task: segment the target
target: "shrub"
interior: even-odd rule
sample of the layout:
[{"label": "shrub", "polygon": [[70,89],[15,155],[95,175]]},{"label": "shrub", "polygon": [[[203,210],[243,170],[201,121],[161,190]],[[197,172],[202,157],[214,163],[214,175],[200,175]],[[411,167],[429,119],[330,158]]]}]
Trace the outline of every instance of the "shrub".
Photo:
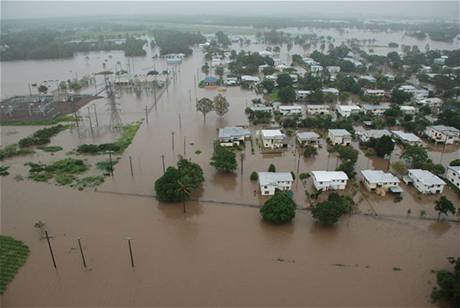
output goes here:
[{"label": "shrub", "polygon": [[257,181],[258,179],[258,173],[254,171],[253,171],[250,176],[250,180],[253,181]]},{"label": "shrub", "polygon": [[316,147],[315,147],[311,145],[306,145],[304,149],[304,154],[303,152],[304,157],[306,157],[307,158],[317,154],[317,150]]},{"label": "shrub", "polygon": [[214,147],[214,151],[210,164],[216,168],[217,170],[227,172],[233,172],[237,167],[236,156],[235,152],[232,151],[226,148],[221,146],[218,142],[216,142]]},{"label": "shrub", "polygon": [[327,226],[335,224],[338,220],[343,214],[351,211],[354,203],[350,197],[341,196],[336,193],[329,194],[328,200],[317,204],[313,207],[312,212],[312,216],[316,219],[322,224]]},{"label": "shrub", "polygon": [[294,201],[290,198],[286,192],[280,191],[277,190],[274,196],[267,200],[260,210],[260,212],[264,220],[268,221],[275,224],[281,224],[289,222],[295,217],[296,205]]},{"label": "shrub", "polygon": [[274,164],[270,164],[268,170],[268,172],[276,172],[276,168]]}]

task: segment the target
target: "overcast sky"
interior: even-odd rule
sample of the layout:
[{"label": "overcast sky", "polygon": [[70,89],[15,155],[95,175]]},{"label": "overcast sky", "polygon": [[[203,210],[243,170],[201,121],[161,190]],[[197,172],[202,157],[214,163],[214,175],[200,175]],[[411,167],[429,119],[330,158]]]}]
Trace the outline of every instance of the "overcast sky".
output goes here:
[{"label": "overcast sky", "polygon": [[1,16],[8,19],[27,18],[69,17],[84,16],[111,16],[116,15],[120,16],[185,14],[189,15],[204,14],[209,15],[214,14],[237,15],[268,15],[281,17],[291,15],[314,17],[331,17],[335,18],[346,17],[399,17],[432,19],[459,19],[459,1],[335,1],[280,2],[244,1],[231,2],[227,1],[198,2],[190,1],[169,1],[165,2],[143,1],[132,2],[124,1],[61,1],[57,2],[33,1],[1,1],[2,11]]}]

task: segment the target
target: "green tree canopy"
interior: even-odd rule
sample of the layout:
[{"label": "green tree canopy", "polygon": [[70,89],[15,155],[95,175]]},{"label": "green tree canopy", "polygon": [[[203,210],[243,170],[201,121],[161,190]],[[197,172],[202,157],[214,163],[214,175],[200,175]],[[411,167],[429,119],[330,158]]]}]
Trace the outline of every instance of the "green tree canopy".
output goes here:
[{"label": "green tree canopy", "polygon": [[206,121],[206,117],[207,113],[211,112],[214,108],[214,103],[211,99],[204,97],[197,101],[196,106],[196,110],[202,113],[204,117],[204,121]]},{"label": "green tree canopy", "polygon": [[222,94],[218,94],[214,99],[214,107],[213,107],[215,111],[218,116],[222,117],[228,112],[229,108],[229,104],[227,100]]},{"label": "green tree canopy", "polygon": [[450,257],[449,262],[454,265],[454,271],[441,270],[436,273],[436,279],[438,287],[435,287],[432,292],[431,297],[433,302],[437,302],[443,300],[447,301],[453,307],[460,307],[460,258],[456,258]]},{"label": "green tree canopy", "polygon": [[296,94],[294,89],[290,86],[286,86],[279,89],[278,94],[278,96],[281,102],[284,103],[289,103],[294,102],[296,98]]},{"label": "green tree canopy", "polygon": [[216,142],[214,147],[214,151],[210,164],[216,168],[217,170],[227,172],[233,172],[237,167],[236,155],[234,151],[228,149],[222,146],[217,142]]},{"label": "green tree canopy", "polygon": [[456,210],[455,207],[451,201],[444,196],[443,195],[440,199],[435,202],[435,210],[438,211],[438,221],[439,219],[441,214],[448,215],[450,211],[450,213],[455,214]]},{"label": "green tree canopy", "polygon": [[289,196],[287,192],[277,190],[274,195],[268,200],[265,203],[260,210],[260,212],[264,220],[268,221],[275,224],[281,224],[289,222],[295,217],[296,209],[296,205],[294,201]]},{"label": "green tree canopy", "polygon": [[336,193],[329,194],[328,200],[317,204],[312,208],[312,216],[316,219],[322,224],[327,226],[335,224],[342,215],[350,211],[354,203],[352,199],[345,196],[341,196]]}]

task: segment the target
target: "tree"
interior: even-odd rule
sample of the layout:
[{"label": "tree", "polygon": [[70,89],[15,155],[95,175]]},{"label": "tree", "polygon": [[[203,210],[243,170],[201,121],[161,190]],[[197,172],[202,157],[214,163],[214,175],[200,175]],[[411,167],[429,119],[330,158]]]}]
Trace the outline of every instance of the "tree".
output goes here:
[{"label": "tree", "polygon": [[214,109],[217,115],[221,117],[222,117],[228,112],[229,108],[229,104],[227,100],[222,94],[218,94],[214,99]]},{"label": "tree", "polygon": [[201,112],[202,113],[204,117],[204,121],[206,122],[206,117],[207,113],[211,112],[214,108],[214,102],[208,98],[201,98],[201,99],[197,101],[196,106],[197,111]]},{"label": "tree", "polygon": [[293,83],[293,81],[290,75],[286,73],[282,73],[277,76],[277,83],[280,88],[287,87],[291,87]]},{"label": "tree", "polygon": [[423,164],[424,164],[430,161],[428,154],[426,150],[420,146],[407,146],[401,157],[410,161],[413,168],[421,168]]},{"label": "tree", "polygon": [[262,84],[262,86],[268,93],[272,93],[273,89],[274,91],[275,85],[273,81],[268,79],[264,79],[261,84]]},{"label": "tree", "polygon": [[218,66],[215,68],[215,72],[220,78],[221,80],[224,74],[224,67],[222,66]]},{"label": "tree", "polygon": [[236,153],[222,146],[217,142],[216,143],[214,147],[214,151],[210,164],[216,168],[217,170],[227,172],[232,172],[237,169]]},{"label": "tree", "polygon": [[308,158],[309,157],[313,156],[317,154],[317,150],[316,147],[315,147],[311,145],[306,145],[304,149],[304,154],[303,152],[304,157]]},{"label": "tree", "polygon": [[254,171],[253,171],[250,176],[250,180],[253,181],[257,181],[258,179],[258,173]]},{"label": "tree", "polygon": [[329,195],[328,200],[317,204],[312,208],[312,216],[316,219],[322,224],[327,226],[335,224],[338,220],[343,214],[351,212],[354,204],[353,200],[349,197],[345,196],[341,196],[337,193],[333,193]]},{"label": "tree", "polygon": [[449,164],[449,166],[460,166],[460,159],[454,159],[456,160],[452,160]]},{"label": "tree", "polygon": [[390,155],[393,151],[395,146],[393,141],[391,137],[385,135],[375,141],[374,145],[374,149],[378,157],[383,157],[386,155]]},{"label": "tree", "polygon": [[402,175],[406,174],[407,172],[407,168],[404,162],[402,161],[399,161],[392,163],[391,167],[397,174]]},{"label": "tree", "polygon": [[288,86],[287,86],[279,89],[278,94],[278,96],[281,102],[283,103],[287,103],[294,102],[296,98],[296,94],[294,89],[292,87]]},{"label": "tree", "polygon": [[432,302],[437,302],[441,300],[445,300],[453,307],[460,307],[460,258],[456,258],[450,257],[448,259],[450,263],[454,265],[454,270],[452,271],[441,270],[436,273],[436,279],[438,287],[435,287],[432,292],[431,296]]},{"label": "tree", "polygon": [[391,100],[392,102],[397,104],[401,104],[410,100],[412,96],[412,94],[398,89],[399,88],[394,88],[391,94]]},{"label": "tree", "polygon": [[157,199],[163,202],[178,202],[183,200],[183,195],[179,191],[180,187],[179,182],[180,178],[180,174],[178,170],[174,167],[168,167],[166,171],[163,176],[158,179],[155,183],[155,190]]},{"label": "tree", "polygon": [[207,75],[209,74],[209,68],[210,70],[208,63],[205,63],[201,68],[202,72]]},{"label": "tree", "polygon": [[276,172],[276,168],[274,164],[270,164],[268,170],[268,172]]},{"label": "tree", "polygon": [[448,215],[450,211],[450,213],[455,214],[456,210],[452,202],[444,196],[442,196],[439,200],[435,201],[435,210],[438,211],[438,221],[440,218],[440,216],[441,214]]},{"label": "tree", "polygon": [[289,196],[287,192],[276,190],[274,196],[267,200],[264,204],[260,210],[260,212],[264,220],[268,221],[275,224],[281,224],[289,222],[295,217],[296,211],[296,205],[294,201]]},{"label": "tree", "polygon": [[38,92],[44,94],[46,94],[48,90],[48,87],[44,85],[40,85],[38,88]]}]

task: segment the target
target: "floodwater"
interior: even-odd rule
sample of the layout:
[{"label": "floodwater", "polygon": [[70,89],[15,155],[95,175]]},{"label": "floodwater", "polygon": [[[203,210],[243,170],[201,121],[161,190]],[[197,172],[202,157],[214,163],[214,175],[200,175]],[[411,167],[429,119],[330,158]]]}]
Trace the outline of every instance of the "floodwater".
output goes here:
[{"label": "floodwater", "polygon": [[[204,96],[212,98],[220,92],[195,87],[195,74],[201,79],[202,53],[195,49],[194,55],[186,59],[155,107],[153,94],[139,96],[127,91],[117,94],[116,103],[123,124],[144,118],[146,105],[151,110],[130,146],[121,157],[114,174],[94,192],[79,192],[69,188],[28,181],[15,181],[15,174],[27,175],[23,164],[30,160],[47,162],[57,160],[82,143],[111,141],[117,134],[109,128],[114,115],[110,110],[110,100],[105,98],[93,101],[79,112],[84,118],[79,127],[64,131],[52,139],[52,145],[62,145],[64,150],[53,155],[38,150],[35,154],[4,161],[10,167],[10,176],[1,178],[2,197],[1,220],[2,233],[13,235],[31,247],[31,256],[1,299],[4,306],[214,306],[218,305],[233,306],[424,306],[429,305],[429,295],[435,279],[432,269],[448,268],[447,257],[459,255],[459,224],[416,219],[420,207],[427,208],[429,218],[436,215],[432,209],[434,197],[419,197],[411,187],[404,186],[403,200],[395,204],[390,196],[380,197],[360,192],[355,197],[359,201],[359,215],[343,218],[336,227],[327,229],[314,223],[308,211],[298,210],[294,223],[283,226],[273,226],[261,221],[257,208],[245,207],[262,204],[265,199],[254,193],[259,187],[248,179],[251,171],[265,171],[272,162],[279,171],[307,172],[312,170],[335,169],[338,158],[328,154],[324,145],[316,158],[299,158],[295,148],[291,147],[281,154],[261,154],[257,147],[252,155],[250,144],[246,143],[242,177],[240,163],[234,175],[217,173],[209,163],[218,128],[229,125],[248,125],[244,110],[256,94],[237,88],[229,88],[224,94],[230,102],[230,111],[222,118],[211,112],[204,121],[203,116],[195,111],[195,100]],[[167,166],[175,164],[179,154],[200,164],[204,170],[205,182],[202,190],[192,197],[201,201],[187,203],[187,213],[183,215],[181,204],[159,204],[152,196],[154,182],[162,173],[162,154]],[[38,220],[44,221],[51,235],[58,269],[53,269],[46,241],[40,240],[33,225]],[[30,127],[7,126],[2,129],[3,144],[11,143],[30,133]],[[66,78],[69,68],[64,66],[67,60],[58,60],[42,73],[55,79]],[[162,59],[136,58],[135,72],[155,66],[159,71],[167,67]],[[293,191],[299,209],[310,206],[303,190],[312,184],[295,181]],[[385,168],[386,162],[361,155],[356,168]],[[126,237],[133,238],[135,269],[130,268]],[[81,237],[88,265],[87,269],[83,268],[76,240]],[[81,156],[92,164],[105,157],[98,156]],[[450,161],[449,155],[458,155],[458,149],[444,155],[443,163]],[[97,112],[99,126],[95,125],[95,115],[91,112],[94,104]],[[448,191],[448,196],[458,204],[458,198]],[[407,208],[413,208],[412,217],[406,217]],[[133,163],[133,177],[130,172],[129,156]],[[369,214],[381,214],[376,217],[364,215]],[[89,116],[94,128],[89,127]]]}]

